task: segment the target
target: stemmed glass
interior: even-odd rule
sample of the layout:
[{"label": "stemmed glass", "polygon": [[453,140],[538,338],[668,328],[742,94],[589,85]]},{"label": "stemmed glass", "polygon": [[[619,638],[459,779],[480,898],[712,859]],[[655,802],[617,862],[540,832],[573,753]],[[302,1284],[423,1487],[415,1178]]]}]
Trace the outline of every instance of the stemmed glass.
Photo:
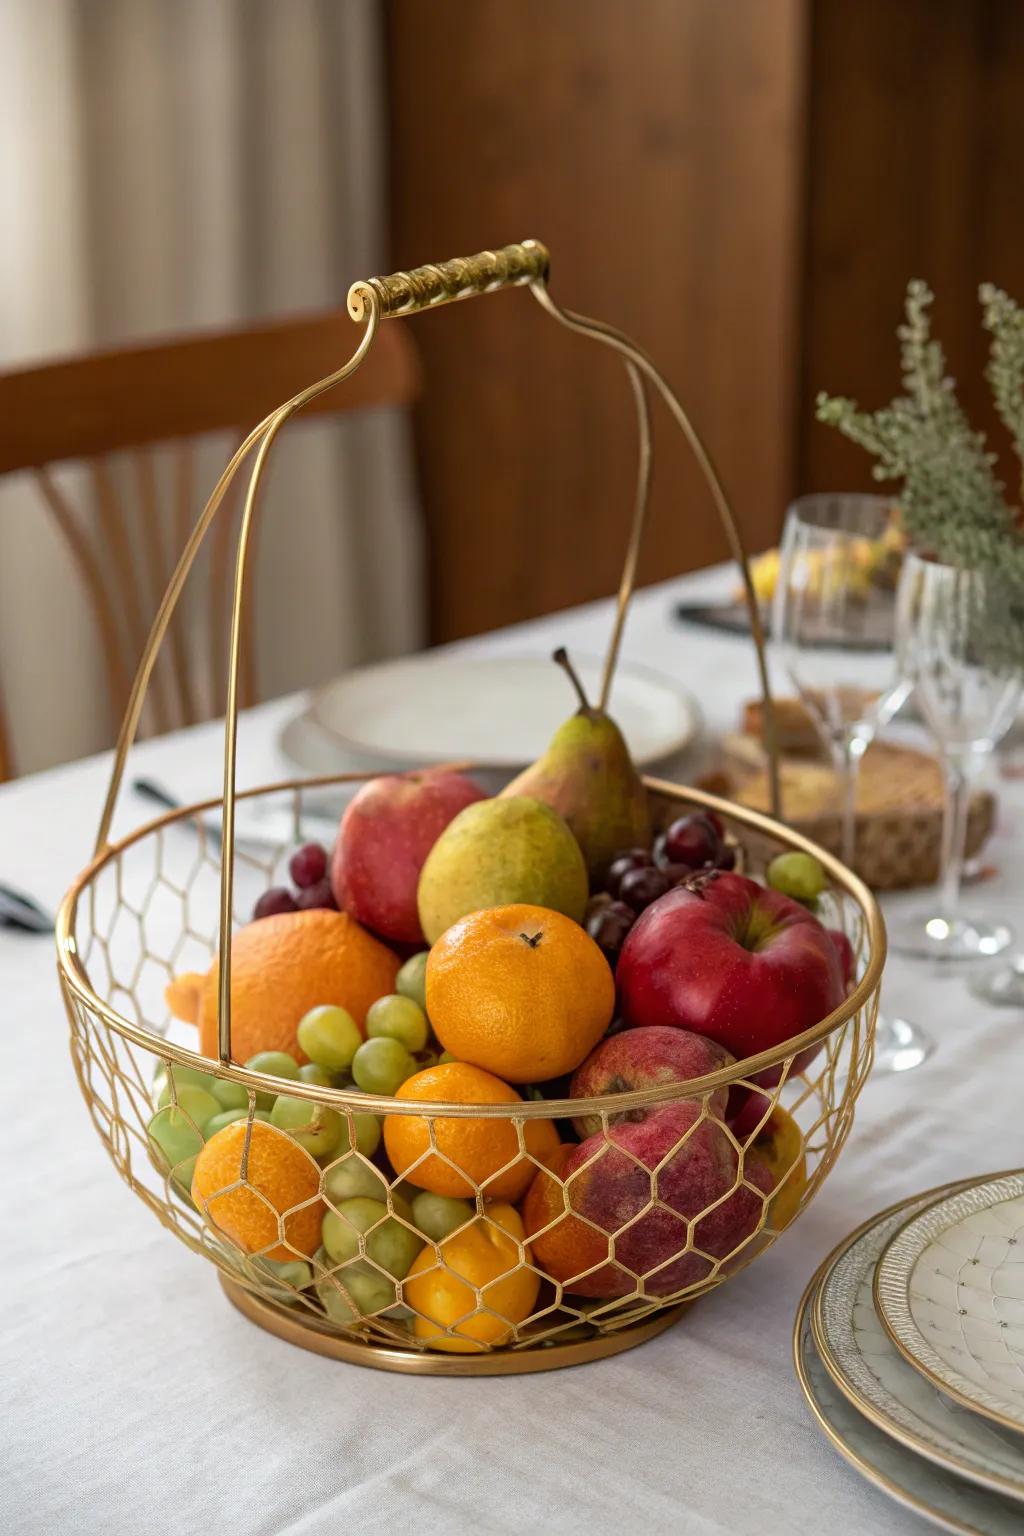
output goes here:
[{"label": "stemmed glass", "polygon": [[[892,647],[892,597],[872,579],[872,566],[891,521],[893,503],[880,496],[844,494],[804,496],[795,501],[787,511],[773,611],[772,638],[786,674],[804,703],[835,765],[842,798],[842,861],[854,868],[856,848],[856,789],[860,760],[880,727],[890,720],[911,692],[911,683],[894,669]],[[876,1034],[876,1067],[882,1070],[907,1070],[920,1064],[931,1050],[930,1039],[908,1020],[879,1016]]]},{"label": "stemmed glass", "polygon": [[1009,607],[1011,593],[999,573],[946,565],[912,554],[905,561],[897,599],[897,652],[903,674],[912,681],[922,715],[941,752],[947,789],[943,832],[940,882],[936,899],[888,924],[891,946],[903,953],[939,960],[971,960],[996,956],[1013,941],[1008,926],[962,911],[960,894],[970,798],[979,767],[1013,723],[1024,681],[1024,657],[1012,638],[1019,628]]}]

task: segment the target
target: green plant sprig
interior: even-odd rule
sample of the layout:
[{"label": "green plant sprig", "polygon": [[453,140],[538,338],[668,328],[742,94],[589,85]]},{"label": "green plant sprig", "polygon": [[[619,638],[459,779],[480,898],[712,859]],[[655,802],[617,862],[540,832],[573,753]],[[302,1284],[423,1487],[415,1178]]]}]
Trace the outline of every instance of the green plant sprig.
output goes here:
[{"label": "green plant sprig", "polygon": [[[912,545],[946,563],[984,571],[1000,589],[985,643],[986,656],[1019,664],[1024,654],[1024,542],[1017,509],[1007,501],[996,473],[997,456],[988,450],[984,434],[973,429],[957,398],[941,343],[931,335],[929,312],[934,296],[925,283],[915,279],[907,287],[904,322],[899,329],[904,394],[876,412],[866,412],[853,399],[818,394],[817,419],[834,427],[875,457],[874,478],[901,482],[899,498],[904,526]],[[984,325],[992,337],[987,375],[999,414],[1024,464],[1024,311],[1000,289],[984,284],[980,291]]]}]

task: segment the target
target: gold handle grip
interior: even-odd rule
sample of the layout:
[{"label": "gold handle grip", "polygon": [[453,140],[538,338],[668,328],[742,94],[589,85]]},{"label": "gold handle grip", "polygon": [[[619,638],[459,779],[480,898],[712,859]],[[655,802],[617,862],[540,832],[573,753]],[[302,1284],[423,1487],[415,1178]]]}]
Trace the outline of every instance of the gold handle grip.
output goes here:
[{"label": "gold handle grip", "polygon": [[547,279],[550,253],[540,241],[526,240],[497,250],[488,250],[467,258],[458,258],[436,265],[427,265],[405,272],[358,281],[351,286],[347,301],[349,314],[356,322],[366,322],[375,298],[380,318],[402,316],[477,295]]}]

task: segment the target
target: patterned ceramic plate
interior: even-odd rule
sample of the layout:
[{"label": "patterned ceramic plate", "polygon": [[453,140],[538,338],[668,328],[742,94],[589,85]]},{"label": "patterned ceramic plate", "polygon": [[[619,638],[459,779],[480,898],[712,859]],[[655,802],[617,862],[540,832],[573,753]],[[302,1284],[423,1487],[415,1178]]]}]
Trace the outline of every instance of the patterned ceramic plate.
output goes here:
[{"label": "patterned ceramic plate", "polygon": [[818,1353],[837,1386],[869,1420],[894,1438],[941,1467],[1024,1502],[1024,1439],[980,1419],[936,1390],[894,1348],[878,1316],[872,1296],[872,1282],[879,1257],[900,1227],[935,1200],[936,1190],[879,1215],[852,1234],[828,1260],[811,1309],[811,1326]]},{"label": "patterned ceramic plate", "polygon": [[917,1370],[945,1393],[1005,1427],[1024,1431],[1024,1173],[988,1180],[947,1195],[911,1218],[891,1239],[877,1267],[874,1288],[876,1307],[895,1345]]},{"label": "patterned ceramic plate", "polygon": [[798,1311],[793,1343],[795,1368],[804,1394],[820,1427],[841,1455],[869,1481],[905,1507],[944,1530],[964,1536],[1021,1536],[1021,1507],[992,1492],[951,1475],[915,1455],[864,1418],[839,1391],[816,1353],[810,1327],[810,1304],[826,1263],[806,1291]]}]

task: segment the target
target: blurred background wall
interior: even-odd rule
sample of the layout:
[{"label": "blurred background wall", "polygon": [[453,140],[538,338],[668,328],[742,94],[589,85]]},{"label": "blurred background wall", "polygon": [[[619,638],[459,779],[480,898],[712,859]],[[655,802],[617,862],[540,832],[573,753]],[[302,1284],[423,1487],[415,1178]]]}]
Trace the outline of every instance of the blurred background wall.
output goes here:
[{"label": "blurred background wall", "polygon": [[[753,549],[772,543],[793,492],[868,484],[867,460],[812,419],[820,386],[881,404],[899,384],[894,334],[907,278],[925,276],[938,291],[936,318],[967,406],[985,422],[976,285],[989,278],[1023,295],[1024,5],[1016,0],[478,0],[471,8],[378,0],[3,0],[0,27],[6,86],[0,96],[0,367],[134,337],[342,304],[351,279],[535,235],[553,250],[552,287],[562,303],[618,324],[652,352],[677,387],[718,462]],[[388,414],[298,433],[276,459],[260,560],[258,653],[263,694],[316,682],[354,663],[532,616],[609,592],[617,579],[636,463],[629,393],[620,366],[554,326],[519,292],[418,317],[409,327],[424,360],[427,390],[410,423]],[[17,483],[0,489],[0,676],[22,771],[106,744],[97,652],[66,553],[35,498]],[[662,420],[650,542],[640,574],[651,581],[724,557],[724,545],[698,477]],[[207,491],[226,455],[221,444],[205,464]]]},{"label": "blurred background wall", "polygon": [[[754,550],[775,541],[787,500],[798,491],[870,486],[868,459],[813,418],[814,396],[821,387],[882,405],[900,386],[895,336],[907,279],[924,276],[937,291],[936,319],[968,410],[988,425],[976,288],[986,278],[1024,294],[1024,3],[1005,0],[594,0],[584,5],[526,0],[439,11],[416,0],[388,0],[393,253],[401,264],[476,248],[481,241],[539,235],[553,250],[552,286],[562,303],[615,322],[656,356],[707,438]],[[431,631],[445,638],[603,594],[615,584],[635,462],[628,390],[619,365],[560,332],[529,303],[510,296],[416,322],[430,386],[416,417],[422,492],[431,538]],[[644,579],[653,580],[724,557],[724,545],[706,496],[680,445],[662,430]],[[473,578],[489,560],[492,583]]]}]

